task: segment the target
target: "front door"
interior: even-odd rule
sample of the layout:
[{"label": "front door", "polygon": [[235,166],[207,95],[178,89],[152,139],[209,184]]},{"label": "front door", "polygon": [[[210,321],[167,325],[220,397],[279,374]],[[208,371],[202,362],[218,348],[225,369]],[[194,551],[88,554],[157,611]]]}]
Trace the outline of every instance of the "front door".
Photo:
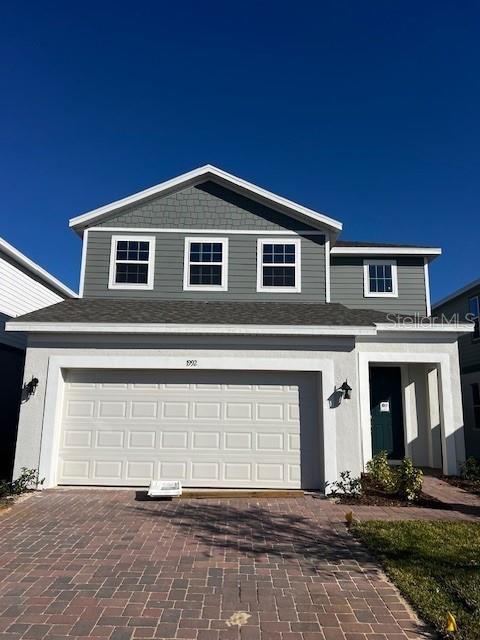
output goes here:
[{"label": "front door", "polygon": [[373,455],[382,451],[387,451],[389,459],[401,459],[405,456],[404,441],[404,433],[401,374],[400,367],[385,367],[375,366],[370,368],[370,392],[371,414],[372,448]]}]

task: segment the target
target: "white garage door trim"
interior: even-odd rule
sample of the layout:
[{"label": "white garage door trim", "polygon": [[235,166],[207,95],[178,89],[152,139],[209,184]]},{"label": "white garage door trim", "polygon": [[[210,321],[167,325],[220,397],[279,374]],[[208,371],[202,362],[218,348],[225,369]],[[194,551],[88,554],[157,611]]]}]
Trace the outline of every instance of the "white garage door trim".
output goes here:
[{"label": "white garage door trim", "polygon": [[60,441],[64,392],[64,381],[63,370],[70,369],[170,369],[186,370],[192,365],[199,370],[302,371],[318,372],[322,374],[322,387],[323,396],[321,405],[323,409],[322,424],[324,459],[324,481],[330,483],[337,479],[335,412],[328,399],[335,387],[333,360],[314,357],[295,356],[291,354],[287,357],[268,357],[252,352],[232,357],[231,352],[211,352],[207,355],[201,352],[191,352],[177,351],[172,355],[142,356],[53,356],[49,358],[39,467],[40,477],[45,478],[44,488],[57,486],[57,463]]}]

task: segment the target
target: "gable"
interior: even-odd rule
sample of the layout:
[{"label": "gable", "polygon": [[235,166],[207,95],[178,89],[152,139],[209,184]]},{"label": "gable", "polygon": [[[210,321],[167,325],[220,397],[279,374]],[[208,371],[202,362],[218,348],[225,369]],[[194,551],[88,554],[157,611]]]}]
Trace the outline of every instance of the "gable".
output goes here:
[{"label": "gable", "polygon": [[248,201],[259,203],[267,208],[285,215],[317,229],[325,228],[337,233],[341,231],[343,225],[338,221],[322,213],[315,211],[275,194],[215,167],[211,165],[205,165],[194,170],[139,192],[75,217],[69,221],[69,225],[81,235],[85,228],[101,224],[105,220],[131,209],[161,197],[196,186],[211,183],[225,188],[227,192],[238,194],[245,197]]},{"label": "gable", "polygon": [[153,197],[147,201],[133,205],[119,212],[113,212],[94,226],[105,227],[142,228],[170,228],[252,230],[281,230],[312,231],[322,229],[323,225],[312,226],[302,219],[301,215],[293,217],[282,213],[248,198],[212,181],[190,186],[167,195]]}]

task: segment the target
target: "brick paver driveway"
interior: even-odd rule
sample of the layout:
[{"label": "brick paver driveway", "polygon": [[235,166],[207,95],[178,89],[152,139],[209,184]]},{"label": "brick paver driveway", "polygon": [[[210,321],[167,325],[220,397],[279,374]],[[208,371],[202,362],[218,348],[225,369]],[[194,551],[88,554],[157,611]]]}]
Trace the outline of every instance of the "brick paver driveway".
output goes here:
[{"label": "brick paver driveway", "polygon": [[[39,638],[96,638],[116,640],[135,638],[188,638],[202,640],[233,638],[242,640],[391,639],[426,637],[399,595],[367,555],[337,523],[325,516],[324,501],[310,497],[291,499],[155,502],[144,501],[132,491],[106,490],[53,490],[31,497],[0,518],[0,639]],[[233,622],[247,620],[243,626],[228,624],[238,611],[249,615],[233,618]]]}]

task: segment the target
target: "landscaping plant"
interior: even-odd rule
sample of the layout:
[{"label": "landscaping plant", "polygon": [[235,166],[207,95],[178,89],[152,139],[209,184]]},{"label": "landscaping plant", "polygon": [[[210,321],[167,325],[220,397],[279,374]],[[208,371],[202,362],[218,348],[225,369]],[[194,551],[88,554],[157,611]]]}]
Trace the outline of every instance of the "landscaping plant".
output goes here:
[{"label": "landscaping plant", "polygon": [[373,457],[367,464],[368,479],[375,488],[386,493],[395,493],[397,489],[397,481],[395,471],[388,462],[387,453],[386,451],[381,451],[373,456]]},{"label": "landscaping plant", "polygon": [[40,480],[38,470],[34,469],[30,469],[23,467],[18,478],[13,481],[0,481],[0,498],[6,498],[20,495],[29,491],[36,489],[43,484],[44,479]]},{"label": "landscaping plant", "polygon": [[469,457],[466,462],[461,465],[461,475],[464,479],[475,482],[480,482],[480,461],[474,457]]}]

